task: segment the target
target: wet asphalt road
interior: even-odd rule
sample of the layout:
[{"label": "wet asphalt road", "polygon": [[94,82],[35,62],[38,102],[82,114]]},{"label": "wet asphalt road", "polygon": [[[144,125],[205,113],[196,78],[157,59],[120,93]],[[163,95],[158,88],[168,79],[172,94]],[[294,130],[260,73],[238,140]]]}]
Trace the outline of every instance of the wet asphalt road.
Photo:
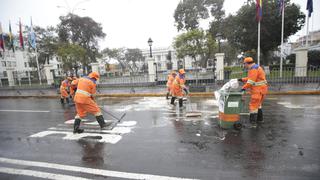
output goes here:
[{"label": "wet asphalt road", "polygon": [[[270,96],[265,102],[264,107],[265,123],[257,129],[244,128],[240,131],[230,130],[221,130],[217,125],[217,113],[218,109],[213,98],[193,98],[187,108],[181,110],[169,106],[168,101],[161,97],[135,98],[104,98],[98,99],[99,105],[105,105],[107,110],[118,116],[126,112],[126,118],[111,131],[100,131],[94,120],[94,116],[89,116],[82,126],[87,133],[84,138],[72,134],[72,124],[68,124],[75,114],[74,106],[61,105],[58,100],[50,99],[0,99],[0,179],[40,179],[44,178],[59,179],[74,179],[78,177],[93,179],[113,179],[148,178],[152,179],[169,178],[191,178],[212,180],[217,179],[320,179],[320,173],[320,96]],[[190,106],[203,112],[201,118],[186,118],[185,113],[190,110]],[[105,114],[106,119],[110,120],[113,118]],[[249,117],[243,116],[243,120]]]}]

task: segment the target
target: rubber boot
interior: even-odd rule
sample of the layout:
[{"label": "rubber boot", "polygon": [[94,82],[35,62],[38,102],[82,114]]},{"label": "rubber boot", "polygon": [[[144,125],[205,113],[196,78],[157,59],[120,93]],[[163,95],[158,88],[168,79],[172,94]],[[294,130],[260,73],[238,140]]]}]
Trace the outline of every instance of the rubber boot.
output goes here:
[{"label": "rubber boot", "polygon": [[166,97],[167,101],[169,98],[169,94],[171,93],[167,92]]},{"label": "rubber boot", "polygon": [[80,129],[80,127],[81,119],[77,118],[76,118],[74,122],[74,129],[73,133],[83,133],[84,131],[84,129]]},{"label": "rubber boot", "polygon": [[174,103],[176,99],[176,97],[172,97],[171,99],[171,103],[169,104],[176,105]]},{"label": "rubber boot", "polygon": [[182,108],[183,106],[183,99],[181,99],[183,98],[179,99],[179,107]]},{"label": "rubber boot", "polygon": [[105,122],[104,119],[105,118],[101,115],[97,116],[96,115],[96,120],[97,120],[99,124],[101,129],[103,129],[111,125],[113,122],[109,121]]},{"label": "rubber boot", "polygon": [[64,104],[64,98],[61,98],[60,100],[61,104]]},{"label": "rubber boot", "polygon": [[256,128],[257,126],[257,118],[258,114],[256,113],[250,113],[250,115],[249,119],[251,124],[251,128]]},{"label": "rubber boot", "polygon": [[257,120],[258,123],[264,123],[263,116],[263,114],[262,109],[258,109]]},{"label": "rubber boot", "polygon": [[68,96],[66,99],[66,103],[69,104],[69,101],[70,103]]}]

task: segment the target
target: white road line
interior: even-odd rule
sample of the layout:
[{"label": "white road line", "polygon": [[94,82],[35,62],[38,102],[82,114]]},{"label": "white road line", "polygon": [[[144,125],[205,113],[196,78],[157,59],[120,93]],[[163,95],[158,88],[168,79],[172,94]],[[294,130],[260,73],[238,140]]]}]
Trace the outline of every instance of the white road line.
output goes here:
[{"label": "white road line", "polygon": [[[147,174],[132,173],[116,171],[97,169],[81,167],[76,166],[64,165],[53,163],[39,162],[33,161],[19,160],[15,159],[1,158],[0,156],[0,162],[5,163],[20,165],[29,166],[39,167],[55,169],[68,171],[85,173],[90,174],[109,177],[113,177],[131,179],[147,179],[168,180],[189,180],[189,179],[177,177],[164,176]],[[73,179],[71,178],[65,178],[68,179]]]},{"label": "white road line", "polygon": [[78,177],[66,175],[56,174],[43,172],[30,170],[21,169],[11,168],[0,167],[0,173],[11,174],[16,175],[20,175],[36,177],[41,178],[47,179],[60,180],[72,179],[73,180],[87,180],[89,179]]},{"label": "white road line", "polygon": [[0,112],[32,112],[47,113],[51,111],[47,111],[35,110],[0,110]]},{"label": "white road line", "polygon": [[87,133],[75,134],[72,132],[54,131],[43,131],[38,133],[37,133],[30,136],[31,137],[39,137],[41,138],[49,135],[56,134],[62,134],[66,135],[61,139],[68,140],[77,140],[86,137],[95,137],[97,136],[102,138],[96,141],[101,142],[115,144],[122,139],[122,136],[114,134],[105,134],[91,133]]},{"label": "white road line", "polygon": [[[85,132],[95,133],[99,133],[114,134],[126,134],[131,132],[131,128],[127,127],[116,127],[111,130],[107,130],[93,129],[88,129],[84,128]],[[63,128],[52,127],[48,128],[48,130],[61,131],[73,131],[73,129],[69,128]]]}]

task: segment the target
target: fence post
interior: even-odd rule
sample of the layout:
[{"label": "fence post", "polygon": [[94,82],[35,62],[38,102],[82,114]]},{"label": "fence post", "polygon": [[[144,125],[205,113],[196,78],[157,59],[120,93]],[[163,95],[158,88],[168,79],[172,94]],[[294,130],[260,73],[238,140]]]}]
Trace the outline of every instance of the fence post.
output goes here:
[{"label": "fence post", "polygon": [[308,49],[306,48],[299,48],[295,50],[296,57],[295,68],[295,76],[298,77],[306,77],[307,75],[307,71],[306,71],[308,59]]},{"label": "fence post", "polygon": [[7,74],[9,86],[14,86],[15,85],[13,73],[14,69],[15,68],[9,67],[7,69],[6,67],[7,73]]},{"label": "fence post", "polygon": [[149,82],[155,82],[155,77],[156,73],[155,68],[154,62],[155,64],[155,59],[151,57],[149,57],[147,58],[148,68]]},{"label": "fence post", "polygon": [[215,54],[216,62],[216,67],[215,69],[217,76],[218,74],[217,79],[218,80],[224,80],[224,58],[225,54],[223,53],[217,53]]}]

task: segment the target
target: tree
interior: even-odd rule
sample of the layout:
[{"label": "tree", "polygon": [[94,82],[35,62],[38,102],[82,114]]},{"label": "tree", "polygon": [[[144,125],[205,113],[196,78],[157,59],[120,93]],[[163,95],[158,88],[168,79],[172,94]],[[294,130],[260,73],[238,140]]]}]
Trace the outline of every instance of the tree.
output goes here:
[{"label": "tree", "polygon": [[199,64],[198,60],[202,61],[201,62],[202,67],[206,67],[207,61],[212,56],[216,49],[214,41],[209,33],[205,33],[203,30],[195,29],[194,29],[180,35],[176,37],[175,41],[174,42],[174,47],[176,51],[178,60],[179,59],[183,59],[188,56],[192,58],[197,66],[199,65]]},{"label": "tree", "polygon": [[84,62],[86,66],[91,62],[95,62],[98,55],[99,57],[98,48],[98,40],[105,37],[107,35],[102,31],[102,27],[100,23],[95,22],[92,18],[88,17],[81,17],[74,14],[69,13],[68,15],[64,16],[60,16],[60,21],[61,21],[58,25],[57,31],[59,36],[59,40],[64,43],[70,43],[78,45],[85,49],[86,51]]},{"label": "tree", "polygon": [[75,67],[76,71],[75,71],[77,74],[77,68],[79,63],[83,64],[85,62],[85,58],[86,50],[83,48],[81,46],[67,43],[63,43],[65,44],[60,44],[60,45],[57,52],[58,54],[62,59],[63,64],[63,68],[66,72],[66,70],[70,70]]},{"label": "tree", "polygon": [[[58,44],[56,30],[54,27],[50,26],[46,28],[43,28],[39,26],[34,26],[33,29],[36,35],[36,48],[37,52],[40,71],[44,64],[49,63],[49,59],[51,59],[57,52]],[[35,52],[35,51],[30,45],[25,47],[28,52],[29,63],[30,67],[37,67],[37,62],[34,54],[30,54],[31,52]],[[26,26],[26,31],[24,32],[25,34],[29,32],[30,27]]]},{"label": "tree", "polygon": [[127,49],[126,53],[125,54],[125,58],[128,64],[131,64],[132,61],[132,66],[131,68],[132,72],[136,72],[140,70],[143,67],[138,67],[137,62],[144,62],[144,58],[142,54],[142,51],[139,49]]},{"label": "tree", "polygon": [[222,9],[224,1],[225,0],[183,0],[185,1],[180,1],[180,2],[175,10],[174,14],[175,22],[175,26],[177,27],[178,31],[183,30],[189,30],[196,29],[200,26],[199,25],[200,20],[207,19],[211,16],[217,21],[221,20],[225,13]]},{"label": "tree", "polygon": [[36,26],[33,28],[36,35],[36,41],[38,56],[38,60],[40,65],[42,64],[49,63],[49,59],[55,55],[57,51],[58,48],[58,44],[56,30],[54,27],[50,26],[46,28],[38,27],[40,26]]},{"label": "tree", "polygon": [[[223,22],[223,30],[221,31],[231,45],[243,51],[251,50],[250,51],[257,49],[257,23],[255,19],[255,1],[249,1],[248,3],[242,6],[236,15],[229,15]],[[261,24],[261,46],[260,44],[262,55],[262,64],[268,64],[269,59],[268,58],[270,52],[278,47],[281,43],[281,17],[279,14],[279,9],[277,5],[277,0],[271,1],[263,1],[263,12]],[[287,39],[289,36],[294,34],[301,29],[304,24],[305,15],[300,11],[300,7],[293,3],[290,3],[290,0],[286,0],[285,4],[284,35],[284,39]]]},{"label": "tree", "polygon": [[127,68],[130,68],[128,64],[125,59],[125,57],[126,49],[124,48],[114,48],[112,49],[106,48],[102,50],[101,53],[103,57],[107,57],[115,59],[118,61],[121,67],[123,73],[125,72]]},{"label": "tree", "polygon": [[310,50],[312,51],[308,51],[308,65],[315,66],[320,66],[320,51],[318,50]]}]

